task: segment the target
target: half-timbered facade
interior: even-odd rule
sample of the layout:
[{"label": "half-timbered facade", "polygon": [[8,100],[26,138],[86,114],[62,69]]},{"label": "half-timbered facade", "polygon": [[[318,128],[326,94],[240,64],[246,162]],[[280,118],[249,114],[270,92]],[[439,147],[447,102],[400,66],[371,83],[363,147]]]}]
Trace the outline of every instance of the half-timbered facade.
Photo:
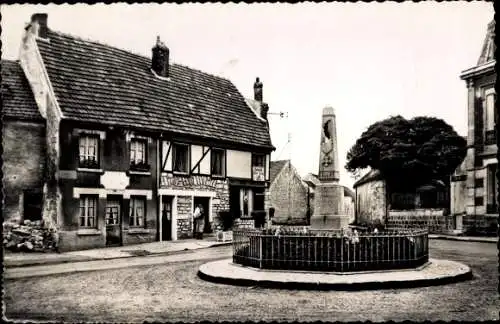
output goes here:
[{"label": "half-timbered facade", "polygon": [[43,215],[46,222],[55,224],[59,230],[60,250],[68,250],[193,237],[193,210],[195,205],[203,204],[206,216],[206,232],[219,228],[219,212],[228,211],[236,218],[252,217],[252,211],[265,209],[265,194],[269,179],[269,160],[272,149],[267,119],[267,106],[262,100],[262,83],[255,81],[255,100],[246,100],[229,80],[169,62],[169,49],[158,39],[152,50],[152,59],[106,45],[50,30],[47,25],[47,14],[34,14],[26,30],[20,53],[20,64],[32,89],[40,113],[46,122],[47,163],[46,191]]}]

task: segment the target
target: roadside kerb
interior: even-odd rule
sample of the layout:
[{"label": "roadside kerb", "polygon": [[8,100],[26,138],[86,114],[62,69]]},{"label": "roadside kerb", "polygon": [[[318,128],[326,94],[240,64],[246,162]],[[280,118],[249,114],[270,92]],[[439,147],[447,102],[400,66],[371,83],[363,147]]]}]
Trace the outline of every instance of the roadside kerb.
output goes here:
[{"label": "roadside kerb", "polygon": [[488,243],[498,243],[498,237],[474,237],[466,236],[468,237],[460,236],[455,236],[436,234],[429,234],[428,237],[430,239],[448,240],[461,241],[469,242]]},{"label": "roadside kerb", "polygon": [[301,289],[308,290],[361,290],[407,288],[441,285],[472,279],[473,275],[471,269],[467,266],[458,262],[447,260],[430,259],[429,265],[416,269],[410,269],[394,271],[381,271],[369,273],[343,274],[316,272],[280,271],[271,271],[248,267],[244,267],[233,264],[230,258],[206,263],[199,267],[198,275],[201,279],[215,283],[242,286],[256,286],[264,288],[272,288],[297,290]]},{"label": "roadside kerb", "polygon": [[[18,268],[34,266],[49,265],[54,265],[68,263],[76,263],[94,261],[111,260],[115,259],[134,258],[149,256],[165,256],[177,254],[181,254],[188,251],[211,248],[230,245],[233,243],[231,242],[214,242],[213,244],[201,245],[197,247],[174,249],[168,251],[162,250],[156,251],[153,249],[146,254],[142,255],[134,255],[133,250],[142,250],[132,245],[130,246],[124,246],[122,251],[113,255],[95,256],[75,255],[53,254],[55,258],[51,259],[47,258],[35,259],[14,260],[4,256],[4,268]],[[89,252],[87,251],[82,251],[82,253]]]}]

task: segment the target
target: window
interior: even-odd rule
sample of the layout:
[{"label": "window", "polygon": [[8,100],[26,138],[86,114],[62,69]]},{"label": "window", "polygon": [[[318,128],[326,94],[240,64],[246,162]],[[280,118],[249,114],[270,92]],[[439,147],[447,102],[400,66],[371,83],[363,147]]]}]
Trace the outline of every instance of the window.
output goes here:
[{"label": "window", "polygon": [[498,180],[496,176],[497,168],[497,164],[489,164],[487,170],[487,205],[488,213],[496,213],[497,209],[497,196]]},{"label": "window", "polygon": [[97,227],[96,221],[97,211],[97,196],[87,196],[80,196],[80,227],[93,228]]},{"label": "window", "polygon": [[263,167],[264,167],[265,163],[265,155],[261,154],[253,154],[252,159],[252,166]]},{"label": "window", "polygon": [[42,218],[43,195],[40,191],[34,190],[23,190],[23,216],[24,220],[37,221],[41,221]]},{"label": "window", "polygon": [[83,168],[99,168],[99,158],[98,160],[99,153],[98,146],[99,140],[99,136],[86,135],[82,135],[79,139],[79,166]]},{"label": "window", "polygon": [[494,130],[495,120],[495,94],[490,92],[491,91],[487,91],[486,94],[485,100],[486,106],[485,125],[486,131]]},{"label": "window", "polygon": [[142,139],[132,139],[130,146],[130,163],[132,169],[138,169],[142,170],[147,171],[149,170],[149,166],[147,163],[147,141]]},{"label": "window", "polygon": [[484,198],[482,197],[475,197],[475,206],[483,206],[484,202]]},{"label": "window", "polygon": [[173,172],[187,173],[189,172],[188,167],[189,169],[189,146],[185,144],[173,144]]},{"label": "window", "polygon": [[211,154],[211,174],[217,176],[224,176],[225,174],[225,151],[221,149],[212,149]]},{"label": "window", "polygon": [[484,186],[484,179],[482,178],[479,178],[475,179],[475,187],[478,188],[483,188]]},{"label": "window", "polygon": [[252,157],[252,180],[257,181],[264,181],[265,179],[266,170],[265,163],[266,159],[264,158],[267,157],[263,154],[253,154]]},{"label": "window", "polygon": [[109,201],[107,202],[105,219],[106,221],[106,225],[119,225],[120,213],[120,203],[117,201]]},{"label": "window", "polygon": [[139,227],[144,226],[145,206],[145,199],[142,197],[131,197],[130,201],[129,216],[129,225],[132,227]]}]

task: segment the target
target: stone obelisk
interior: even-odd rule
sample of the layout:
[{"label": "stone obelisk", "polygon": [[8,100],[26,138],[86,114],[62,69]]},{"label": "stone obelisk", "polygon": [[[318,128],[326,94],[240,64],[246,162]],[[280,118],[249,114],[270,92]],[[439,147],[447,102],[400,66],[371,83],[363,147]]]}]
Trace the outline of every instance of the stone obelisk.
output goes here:
[{"label": "stone obelisk", "polygon": [[314,214],[311,218],[311,229],[334,230],[344,228],[348,226],[349,216],[345,215],[343,206],[344,190],[343,186],[339,184],[339,168],[337,144],[336,119],[335,113],[333,107],[324,107],[322,115],[320,150],[319,171],[318,176],[320,183],[315,187]]}]

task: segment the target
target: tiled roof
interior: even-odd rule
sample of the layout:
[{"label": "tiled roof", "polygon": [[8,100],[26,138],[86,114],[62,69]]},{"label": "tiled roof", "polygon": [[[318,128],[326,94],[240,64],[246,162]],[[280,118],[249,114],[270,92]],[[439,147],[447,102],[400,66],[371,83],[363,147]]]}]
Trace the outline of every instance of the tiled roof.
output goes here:
[{"label": "tiled roof", "polygon": [[1,73],[2,79],[1,83],[2,105],[2,114],[4,118],[9,118],[22,120],[43,121],[43,118],[39,111],[31,89],[22,69],[17,61],[1,60]]},{"label": "tiled roof", "polygon": [[382,179],[382,176],[379,170],[373,169],[372,169],[357,181],[354,183],[353,187],[355,188],[365,183],[373,181]]},{"label": "tiled roof", "polygon": [[353,190],[348,187],[344,186],[343,185],[344,189],[344,197],[352,197],[350,198],[355,199],[355,194]]},{"label": "tiled roof", "polygon": [[38,40],[38,46],[64,117],[72,120],[93,122],[189,135],[260,147],[273,148],[266,122],[259,120],[247,105],[243,97],[232,83],[228,80],[177,64],[170,64],[170,80],[160,79],[151,73],[151,59],[103,44],[85,40],[49,30],[48,35],[50,42]]},{"label": "tiled roof", "polygon": [[289,160],[279,160],[277,161],[271,161],[270,166],[270,183],[273,183],[277,176]]}]

